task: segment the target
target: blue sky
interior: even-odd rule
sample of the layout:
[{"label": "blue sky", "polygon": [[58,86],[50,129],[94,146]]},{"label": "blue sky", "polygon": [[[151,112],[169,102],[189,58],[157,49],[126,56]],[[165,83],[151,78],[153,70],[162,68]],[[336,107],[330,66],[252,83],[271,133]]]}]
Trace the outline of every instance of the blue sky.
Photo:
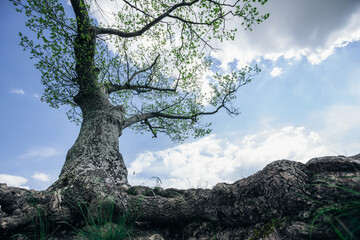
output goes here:
[{"label": "blue sky", "polygon": [[[119,139],[121,152],[129,171],[129,183],[154,186],[157,182],[150,177],[155,176],[161,178],[163,187],[210,187],[219,182],[231,182],[250,175],[263,168],[266,164],[279,159],[287,159],[305,162],[314,157],[329,155],[354,155],[360,152],[360,25],[360,6],[358,1],[344,0],[295,0],[270,0],[265,10],[271,13],[270,19],[250,32],[240,31],[235,42],[225,43],[219,46],[222,50],[212,55],[219,60],[219,68],[226,70],[231,64],[241,67],[247,64],[258,64],[262,71],[252,83],[240,89],[235,105],[240,108],[241,114],[234,118],[227,116],[225,112],[207,118],[213,125],[213,134],[201,139],[189,139],[182,144],[175,144],[163,135],[154,140],[151,135],[137,135],[127,129]],[[0,93],[1,134],[0,141],[0,181],[13,185],[41,190],[46,188],[57,179],[67,152],[76,139],[80,127],[67,120],[65,107],[54,109],[39,100],[44,88],[40,82],[40,74],[35,68],[28,52],[24,52],[19,45],[18,32],[26,32],[24,17],[16,12],[8,1],[0,1],[0,23],[3,35],[0,39],[0,66],[1,70]]]}]

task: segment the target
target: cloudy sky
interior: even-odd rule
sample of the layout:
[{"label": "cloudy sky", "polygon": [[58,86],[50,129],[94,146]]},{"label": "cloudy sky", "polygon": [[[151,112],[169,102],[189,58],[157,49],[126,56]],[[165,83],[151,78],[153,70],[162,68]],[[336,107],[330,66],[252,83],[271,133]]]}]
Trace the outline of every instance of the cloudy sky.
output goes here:
[{"label": "cloudy sky", "polygon": [[[161,180],[162,187],[210,187],[219,182],[231,182],[250,175],[263,168],[267,164],[279,158],[305,162],[314,157],[329,155],[354,155],[360,152],[360,24],[360,2],[355,0],[270,0],[263,11],[270,13],[270,18],[251,32],[240,31],[235,42],[221,44],[222,50],[214,54],[219,68],[227,69],[230,63],[236,63],[238,67],[257,64],[263,70],[252,83],[240,89],[235,104],[242,113],[237,117],[231,118],[223,112],[208,118],[213,124],[213,134],[201,139],[189,139],[182,144],[172,143],[165,135],[153,140],[151,135],[137,135],[126,129],[120,139],[120,150],[129,169],[129,184],[157,185],[155,176]],[[46,188],[57,179],[65,159],[66,151],[74,144],[80,127],[69,122],[65,113],[67,108],[53,109],[39,101],[43,88],[40,82],[40,75],[35,68],[28,52],[24,52],[19,45],[18,31],[26,32],[24,17],[16,12],[8,1],[0,1],[0,23],[3,35],[0,39],[0,67],[1,71],[0,92],[0,112],[1,116],[0,133],[0,181],[13,185],[40,190]]]}]

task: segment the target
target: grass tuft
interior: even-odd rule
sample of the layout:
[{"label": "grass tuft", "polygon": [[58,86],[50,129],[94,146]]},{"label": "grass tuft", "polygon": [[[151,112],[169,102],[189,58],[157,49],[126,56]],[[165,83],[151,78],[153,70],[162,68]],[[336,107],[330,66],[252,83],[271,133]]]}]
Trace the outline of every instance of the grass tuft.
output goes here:
[{"label": "grass tuft", "polygon": [[319,226],[323,224],[327,226],[328,230],[333,230],[340,240],[359,240],[360,232],[360,192],[342,186],[338,183],[331,179],[322,179],[322,184],[330,188],[338,189],[352,194],[358,197],[356,200],[348,201],[342,201],[335,203],[331,203],[327,205],[316,210],[314,217],[312,221],[310,229],[309,238],[311,240],[314,230]]},{"label": "grass tuft", "polygon": [[132,234],[133,230],[133,225],[136,219],[135,217],[128,212],[121,214],[117,217],[115,215],[114,202],[108,199],[108,200],[101,202],[97,207],[91,206],[88,207],[84,204],[78,204],[79,210],[85,221],[86,225],[83,229],[75,229],[78,233],[78,239],[97,240],[120,240],[124,239]]}]

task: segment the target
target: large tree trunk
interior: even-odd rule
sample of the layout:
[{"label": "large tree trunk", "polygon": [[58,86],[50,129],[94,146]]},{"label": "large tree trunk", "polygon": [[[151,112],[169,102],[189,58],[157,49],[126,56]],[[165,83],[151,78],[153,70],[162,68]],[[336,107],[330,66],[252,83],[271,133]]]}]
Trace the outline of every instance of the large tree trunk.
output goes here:
[{"label": "large tree trunk", "polygon": [[96,34],[88,14],[86,5],[83,1],[71,0],[77,23],[77,35],[75,39],[74,52],[75,53],[77,78],[72,79],[79,88],[78,94],[74,97],[74,101],[81,109],[83,120],[78,138],[67,154],[65,163],[61,171],[58,182],[62,182],[64,186],[78,177],[85,176],[89,178],[100,179],[108,185],[119,187],[123,185],[127,186],[127,170],[122,157],[119,152],[118,139],[121,134],[124,123],[124,110],[121,106],[115,107],[109,101],[108,93],[103,86],[99,83],[95,63],[96,41]]},{"label": "large tree trunk", "polygon": [[109,104],[105,104],[101,109],[97,110],[87,109],[83,107],[84,117],[78,138],[67,154],[65,163],[61,171],[59,179],[72,179],[76,176],[82,175],[96,177],[109,184],[113,184],[118,187],[122,185],[127,185],[127,170],[122,157],[119,151],[119,143],[118,139],[121,134],[121,128],[124,117],[124,113],[122,107],[114,107]]}]

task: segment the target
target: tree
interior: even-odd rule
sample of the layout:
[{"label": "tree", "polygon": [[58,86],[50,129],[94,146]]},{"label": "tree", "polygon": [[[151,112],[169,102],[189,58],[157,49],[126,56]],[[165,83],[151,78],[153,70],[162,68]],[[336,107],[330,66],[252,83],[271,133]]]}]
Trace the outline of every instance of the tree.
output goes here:
[{"label": "tree", "polygon": [[[129,127],[139,132],[149,131],[155,138],[159,132],[167,134],[173,141],[181,141],[190,135],[200,137],[210,133],[210,124],[202,122],[202,117],[214,114],[223,109],[231,116],[239,113],[231,104],[238,89],[249,82],[259,69],[250,67],[229,73],[216,73],[210,76],[212,63],[210,53],[215,50],[215,43],[234,39],[237,28],[229,27],[233,18],[239,18],[244,27],[251,30],[254,25],[268,18],[268,14],[260,15],[256,6],[265,4],[268,0],[155,0],[126,0],[113,2],[121,11],[110,15],[101,8],[97,0],[70,0],[73,12],[67,12],[66,3],[55,0],[11,0],[18,11],[25,13],[28,19],[25,25],[37,35],[35,41],[20,32],[21,46],[31,51],[32,58],[38,59],[36,66],[41,72],[45,91],[41,99],[57,109],[61,105],[71,105],[68,114],[70,119],[81,123],[81,130],[75,143],[68,152],[59,179],[82,175],[100,177],[106,182],[111,182],[118,186],[127,184],[127,171],[118,148],[118,139],[124,129]],[[94,15],[102,15],[105,21],[99,24]]]},{"label": "tree", "polygon": [[[238,110],[231,105],[238,89],[249,82],[258,69],[247,68],[229,73],[217,73],[207,78],[211,67],[210,53],[215,49],[214,40],[220,42],[234,39],[236,29],[229,27],[231,19],[239,18],[247,30],[269,17],[268,13],[261,17],[255,5],[264,4],[266,0],[126,0],[113,2],[122,10],[113,16],[114,23],[108,25],[97,22],[93,16],[98,14],[108,18],[107,12],[102,10],[97,0],[70,0],[73,14],[57,0],[11,0],[19,12],[24,12],[28,17],[27,26],[37,35],[35,41],[20,33],[21,45],[32,52],[32,57],[38,59],[36,66],[41,72],[45,90],[42,100],[54,107],[70,105],[69,118],[82,124],[78,139],[69,151],[58,181],[45,191],[28,190],[0,185],[0,238],[5,239],[23,239],[31,228],[39,221],[41,235],[46,235],[46,229],[54,229],[55,239],[78,239],[78,231],[69,227],[75,225],[89,230],[89,226],[84,226],[84,218],[96,219],[107,213],[101,210],[104,203],[115,204],[110,215],[126,213],[135,202],[138,215],[136,228],[141,231],[136,239],[159,239],[157,234],[150,237],[149,233],[159,232],[168,239],[256,239],[264,237],[282,239],[305,239],[307,229],[314,225],[310,210],[320,209],[323,216],[326,208],[334,209],[333,202],[338,206],[343,200],[349,213],[354,213],[354,203],[359,203],[359,155],[347,158],[340,156],[313,159],[306,164],[283,160],[273,162],[255,174],[232,184],[220,183],[210,189],[190,189],[186,190],[151,188],[141,186],[127,187],[127,171],[118,148],[118,139],[123,129],[130,127],[139,132],[149,131],[155,138],[160,131],[176,141],[181,141],[189,135],[200,137],[210,132],[210,125],[202,123],[202,117],[224,110],[231,115],[236,115]],[[320,239],[335,239],[338,228],[325,216],[335,228],[334,233],[323,227],[313,233]],[[101,221],[100,226],[95,228],[96,232],[112,234],[114,224]],[[357,223],[352,220],[358,211],[343,222],[344,211],[341,211],[339,226],[345,226],[348,222],[357,227]],[[97,217],[91,207],[84,211],[82,206],[99,206],[100,212]],[[339,177],[339,185],[333,180]],[[323,182],[330,181],[328,186]]]}]

